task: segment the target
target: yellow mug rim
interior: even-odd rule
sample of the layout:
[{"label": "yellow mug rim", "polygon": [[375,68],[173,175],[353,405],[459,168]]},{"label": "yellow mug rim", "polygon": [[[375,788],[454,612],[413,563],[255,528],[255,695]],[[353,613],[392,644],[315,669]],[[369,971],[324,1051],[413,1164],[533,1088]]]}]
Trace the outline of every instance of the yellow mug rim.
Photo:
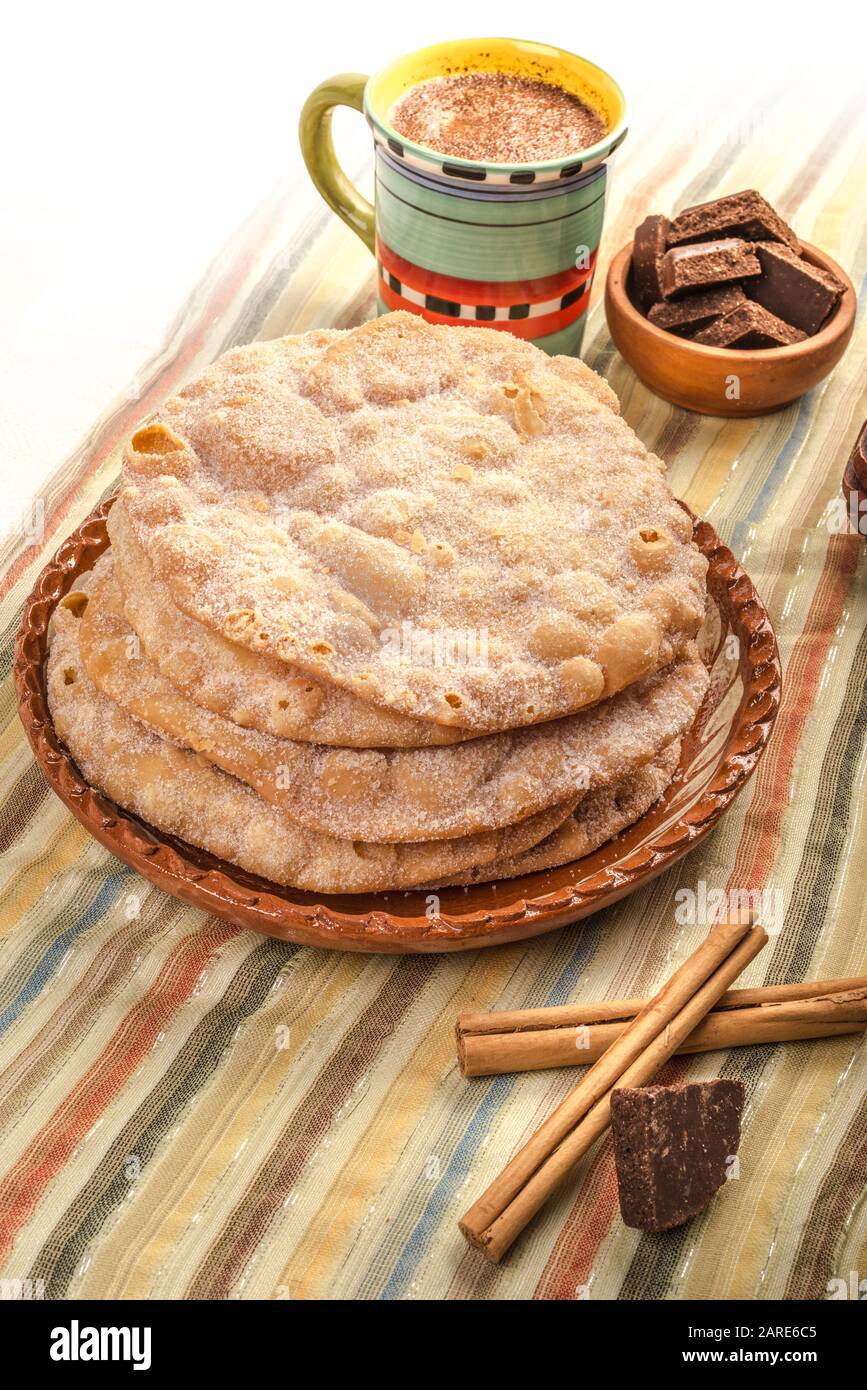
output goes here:
[{"label": "yellow mug rim", "polygon": [[[364,93],[364,112],[370,122],[385,136],[420,158],[499,173],[554,172],[579,160],[584,167],[598,161],[620,143],[627,130],[627,106],[622,88],[607,71],[583,56],[557,46],[531,40],[500,37],[463,39],[433,44],[396,58],[367,81]],[[520,55],[552,61],[563,70],[571,69],[584,80],[571,89],[585,100],[587,91],[604,92],[615,108],[605,135],[595,144],[552,160],[506,163],[450,157],[432,147],[415,143],[396,131],[385,116],[396,100],[395,87],[400,85],[403,91],[437,73],[431,71],[418,75],[418,68],[454,66],[454,52],[471,53],[480,49],[487,59],[494,58],[492,53],[484,54],[485,49],[496,49],[498,57],[509,49]],[[587,101],[609,121],[608,105]],[[451,63],[436,61],[451,55]],[[491,69],[499,69],[499,64],[491,62]]]}]

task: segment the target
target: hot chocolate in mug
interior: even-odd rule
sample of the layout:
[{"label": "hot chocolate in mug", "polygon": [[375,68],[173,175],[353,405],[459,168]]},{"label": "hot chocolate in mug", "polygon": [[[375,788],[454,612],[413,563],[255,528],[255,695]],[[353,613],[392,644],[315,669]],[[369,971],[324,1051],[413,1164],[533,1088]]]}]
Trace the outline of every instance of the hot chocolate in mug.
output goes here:
[{"label": "hot chocolate in mug", "polygon": [[[376,255],[377,300],[380,313],[403,308],[435,324],[476,325],[509,331],[552,353],[579,353],[603,222],[608,158],[627,136],[625,99],[614,78],[586,59],[543,43],[500,38],[459,40],[431,46],[396,60],[376,75],[342,74],[320,84],[308,98],[300,118],[300,140],[305,163],[321,195]],[[592,145],[546,161],[511,164],[453,157],[406,138],[389,123],[394,106],[408,91],[429,78],[473,73],[500,73],[550,85],[575,96],[602,118],[605,133]],[[332,112],[340,104],[363,111],[372,130],[375,148],[375,206],[362,196],[345,175],[336,158],[331,133]]]}]

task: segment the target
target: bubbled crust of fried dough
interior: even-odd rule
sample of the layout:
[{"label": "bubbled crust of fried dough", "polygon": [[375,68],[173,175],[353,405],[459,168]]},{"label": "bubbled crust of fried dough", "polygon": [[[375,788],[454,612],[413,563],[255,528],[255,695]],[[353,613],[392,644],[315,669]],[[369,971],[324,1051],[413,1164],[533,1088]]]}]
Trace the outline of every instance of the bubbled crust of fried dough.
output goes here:
[{"label": "bubbled crust of fried dough", "polygon": [[47,698],[55,729],[89,783],[155,828],[277,883],[314,892],[339,893],[401,889],[524,850],[548,835],[570,812],[575,800],[504,830],[452,840],[400,845],[344,841],[304,829],[278,808],[262,800],[252,789],[188,750],[160,737],[100,693],[87,676],[79,649],[80,615],[84,604],[61,604],[53,615],[50,651],[46,667]]},{"label": "bubbled crust of fried dough", "polygon": [[147,557],[131,529],[122,499],[118,499],[108,516],[115,576],[121,591],[125,615],[146,653],[168,680],[205,709],[244,727],[282,738],[347,747],[420,747],[455,743],[472,735],[459,729],[409,717],[361,699],[269,655],[240,646],[178,610],[154,576]]},{"label": "bubbled crust of fried dough", "polygon": [[98,689],[126,712],[249,784],[264,800],[281,807],[300,825],[342,839],[399,842],[457,837],[507,826],[621,777],[643,765],[692,724],[709,682],[704,666],[692,651],[666,671],[649,677],[590,710],[511,733],[487,735],[450,748],[395,750],[337,749],[271,737],[239,727],[205,710],[181,694],[138,649],[121,607],[109,552],[96,563],[89,603],[81,619],[80,647],[85,670]]},{"label": "bubbled crust of fried dough", "polygon": [[[124,499],[131,524],[173,602],[188,615],[250,650],[264,652],[394,712],[478,732],[511,728],[574,712],[666,666],[696,633],[703,617],[705,561],[691,540],[691,524],[664,481],[664,468],[613,409],[610,393],[586,368],[492,329],[432,327],[416,316],[394,313],[347,332],[319,332],[234,349],[163,406],[158,416],[133,437],[126,454]],[[405,625],[428,636],[487,632],[487,658],[477,663],[430,660],[430,645],[395,644]]]}]

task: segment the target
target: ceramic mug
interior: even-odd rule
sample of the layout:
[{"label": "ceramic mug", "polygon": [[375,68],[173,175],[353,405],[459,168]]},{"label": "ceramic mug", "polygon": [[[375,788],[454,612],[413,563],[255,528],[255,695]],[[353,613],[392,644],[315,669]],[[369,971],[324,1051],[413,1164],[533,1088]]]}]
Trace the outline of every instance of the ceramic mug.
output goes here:
[{"label": "ceramic mug", "polygon": [[[320,84],[306,101],[299,123],[304,161],[320,194],[376,255],[378,312],[406,309],[436,324],[478,325],[512,332],[551,353],[579,353],[602,227],[607,176],[606,161],[627,134],[625,101],[619,86],[606,72],[582,57],[544,44],[511,39],[467,39],[431,46],[398,59],[373,77],[345,73]],[[603,115],[608,131],[594,146],[548,162],[505,164],[450,158],[401,137],[387,120],[394,103],[411,87],[432,76],[491,70],[550,83],[572,92]],[[363,111],[372,129],[375,149],[375,209],[350,182],[336,159],[331,132],[332,111],[341,104]]]}]

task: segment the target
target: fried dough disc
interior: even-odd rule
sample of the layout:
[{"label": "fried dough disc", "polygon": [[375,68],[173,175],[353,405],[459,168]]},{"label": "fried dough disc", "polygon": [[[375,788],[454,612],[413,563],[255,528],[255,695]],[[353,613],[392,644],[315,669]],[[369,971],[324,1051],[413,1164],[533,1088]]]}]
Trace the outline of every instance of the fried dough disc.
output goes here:
[{"label": "fried dough disc", "polygon": [[405,845],[344,841],[301,828],[284,812],[259,798],[253,790],[192,752],[156,735],[98,692],[86,674],[79,649],[81,594],[68,596],[56,610],[46,671],[48,702],[56,730],[88,782],[155,828],[277,883],[315,892],[335,893],[397,890],[517,853],[544,838],[568,814],[573,803],[541,813],[515,827],[465,838]]},{"label": "fried dough disc", "polygon": [[109,513],[108,529],[112,542],[116,578],[122,593],[125,615],[141,641],[147,655],[177,688],[205,708],[241,726],[279,737],[346,747],[417,747],[452,744],[472,735],[464,731],[416,719],[374,705],[264,653],[252,651],[229,640],[178,610],[153,576],[150,564],[130,526],[120,499]]},{"label": "fried dough disc", "polygon": [[669,665],[702,623],[706,562],[692,541],[692,525],[663,480],[664,466],[616,413],[612,393],[582,363],[553,357],[503,331],[431,326],[418,317],[398,312],[348,331],[319,331],[234,349],[162,406],[157,417],[136,432],[126,452],[124,505],[158,580],[181,611],[242,647],[265,653],[392,712],[481,733],[509,729],[575,712]]},{"label": "fried dough disc", "polygon": [[589,793],[555,831],[536,846],[520,855],[473,869],[432,887],[467,885],[511,878],[551,868],[577,860],[589,854],[641,818],[660,797],[675,775],[680,753],[680,740],[676,740],[652,763],[622,781]]},{"label": "fried dough disc", "polygon": [[693,723],[709,680],[698,655],[689,652],[668,670],[648,678],[588,711],[513,733],[493,734],[448,748],[385,750],[337,749],[280,739],[245,729],[205,710],[181,694],[139,650],[136,638],[125,619],[113,579],[110,552],[97,562],[89,602],[81,620],[80,648],[87,674],[100,691],[126,712],[249,784],[263,799],[283,808],[299,825],[342,839],[404,842],[457,837],[510,825],[598,786],[607,785],[642,766]]}]

